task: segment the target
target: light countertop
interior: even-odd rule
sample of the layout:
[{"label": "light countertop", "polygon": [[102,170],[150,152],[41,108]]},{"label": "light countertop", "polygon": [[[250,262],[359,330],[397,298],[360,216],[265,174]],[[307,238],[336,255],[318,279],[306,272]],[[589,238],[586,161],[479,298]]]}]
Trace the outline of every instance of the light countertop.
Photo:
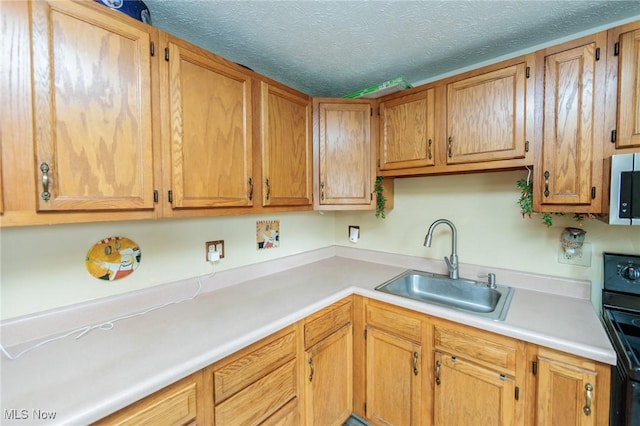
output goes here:
[{"label": "light countertop", "polygon": [[[12,424],[5,417],[6,410],[28,410],[30,421],[16,420],[14,424],[85,424],[99,419],[202,368],[351,294],[357,294],[402,306],[439,317],[610,364],[615,364],[615,355],[597,314],[588,299],[521,288],[516,288],[506,320],[498,322],[442,307],[414,301],[375,291],[375,287],[408,269],[406,263],[395,265],[359,260],[360,255],[349,257],[332,255],[308,263],[199,294],[195,299],[167,306],[136,317],[117,321],[111,330],[96,329],[77,339],[69,337],[53,342],[27,353],[16,361],[2,357],[1,378],[2,424]],[[33,409],[56,413],[55,421],[37,421],[32,416]],[[20,345],[9,349],[13,354],[20,350]],[[197,286],[195,281],[189,284],[194,292]]]}]

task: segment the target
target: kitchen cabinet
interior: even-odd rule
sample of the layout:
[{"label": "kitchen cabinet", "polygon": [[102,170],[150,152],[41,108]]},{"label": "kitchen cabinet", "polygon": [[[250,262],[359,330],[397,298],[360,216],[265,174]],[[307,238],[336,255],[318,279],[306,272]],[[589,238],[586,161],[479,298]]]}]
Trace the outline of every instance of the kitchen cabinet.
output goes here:
[{"label": "kitchen cabinet", "polygon": [[640,152],[640,22],[634,22],[608,31],[607,56],[607,106],[605,131],[610,133],[611,144],[607,144],[607,156],[618,152]]},{"label": "kitchen cabinet", "polygon": [[205,424],[205,401],[202,371],[198,371],[184,379],[172,384],[148,397],[107,417],[94,424],[97,426],[116,425],[120,426],[131,425],[167,426]]},{"label": "kitchen cabinet", "polygon": [[443,324],[437,323],[434,332],[434,362],[435,370],[434,403],[433,412],[435,425],[475,424],[480,425],[511,425],[522,424],[521,419],[517,421],[516,408],[520,409],[521,404],[517,405],[519,397],[519,388],[524,382],[517,386],[516,376],[518,367],[518,358],[524,359],[524,345],[512,339],[508,339],[452,324]]},{"label": "kitchen cabinet", "polygon": [[37,185],[32,192],[21,193],[17,196],[36,199],[35,209],[40,212],[50,211],[127,210],[154,210],[154,140],[157,136],[150,118],[154,111],[151,87],[155,78],[150,49],[157,37],[155,30],[142,25],[128,25],[92,9],[72,2],[41,1],[31,3],[33,90],[33,163],[29,168]]},{"label": "kitchen cabinet", "polygon": [[420,319],[396,308],[379,304],[368,303],[366,307],[366,334],[365,347],[366,381],[365,414],[366,419],[375,425],[417,425],[430,423],[424,418],[423,399],[424,366],[422,344],[422,324]]},{"label": "kitchen cabinet", "polygon": [[430,88],[413,94],[386,99],[379,104],[379,142],[380,146],[379,155],[379,170],[387,170],[431,166],[435,164],[435,117],[435,88]]},{"label": "kitchen cabinet", "polygon": [[540,97],[542,142],[540,149],[540,159],[536,162],[534,182],[534,210],[544,212],[560,212],[601,213],[603,151],[604,93],[606,46],[606,33],[598,33],[567,43],[540,51],[538,78],[542,78],[544,90]]},{"label": "kitchen cabinet", "polygon": [[304,344],[305,348],[305,371],[304,375],[305,383],[305,424],[323,426],[341,426],[353,412],[353,312],[351,299],[347,299],[331,306],[305,320],[304,328],[305,332]]},{"label": "kitchen cabinet", "polygon": [[446,164],[454,164],[484,162],[525,158],[527,151],[527,141],[526,126],[534,124],[527,121],[527,80],[533,57],[528,57],[502,64],[500,68],[486,70],[481,73],[452,81],[446,87]]},{"label": "kitchen cabinet", "polygon": [[314,123],[314,208],[318,210],[374,210],[373,186],[375,181],[375,152],[372,101],[322,98],[315,98],[313,107]]},{"label": "kitchen cabinet", "polygon": [[573,425],[580,426],[608,424],[609,385],[610,375],[610,368],[589,360],[540,347],[537,351],[534,363],[537,378],[536,389],[536,408],[535,413],[536,425]]},{"label": "kitchen cabinet", "polygon": [[205,378],[213,396],[213,423],[217,425],[238,424],[258,424],[264,422],[275,424],[295,424],[298,418],[298,389],[297,382],[298,370],[296,353],[297,349],[297,330],[292,326],[272,335],[205,369]]},{"label": "kitchen cabinet", "polygon": [[252,95],[250,75],[224,63],[220,58],[175,37],[167,35],[164,66],[167,84],[164,88],[164,102],[169,139],[164,165],[170,180],[165,180],[165,187],[169,189],[166,197],[172,211],[166,215],[181,215],[175,210],[186,209],[208,209],[222,207],[251,207],[253,203],[253,188],[257,183],[253,182],[252,159]]},{"label": "kitchen cabinet", "polygon": [[311,101],[308,96],[286,89],[282,86],[263,81],[259,84],[259,126],[258,130],[260,146],[261,172],[262,206],[313,206],[313,184],[312,180],[313,150],[311,112]]}]

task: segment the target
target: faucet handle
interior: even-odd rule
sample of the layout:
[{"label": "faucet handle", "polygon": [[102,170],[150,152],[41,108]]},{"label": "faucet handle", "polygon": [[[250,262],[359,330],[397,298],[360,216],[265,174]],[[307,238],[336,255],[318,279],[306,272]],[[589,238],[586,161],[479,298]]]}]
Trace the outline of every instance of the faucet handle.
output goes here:
[{"label": "faucet handle", "polygon": [[487,281],[488,287],[493,289],[496,288],[496,277],[495,273],[486,273],[488,274],[483,274],[479,275],[479,278],[487,278]]}]

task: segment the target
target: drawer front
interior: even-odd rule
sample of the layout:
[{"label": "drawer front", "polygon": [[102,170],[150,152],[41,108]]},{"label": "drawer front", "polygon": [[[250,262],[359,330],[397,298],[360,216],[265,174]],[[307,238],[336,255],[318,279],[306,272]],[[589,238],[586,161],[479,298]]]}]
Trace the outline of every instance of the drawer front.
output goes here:
[{"label": "drawer front", "polygon": [[219,368],[214,369],[214,378],[215,396],[214,400],[216,404],[225,400],[234,394],[295,357],[296,346],[295,331],[293,331],[279,338],[258,346],[255,350],[251,351],[247,354]]},{"label": "drawer front", "polygon": [[405,315],[401,312],[397,312],[376,306],[368,305],[366,309],[366,324],[377,328],[419,343],[421,341],[422,329],[421,321],[417,318]]},{"label": "drawer front", "polygon": [[305,348],[309,348],[341,328],[345,325],[352,322],[352,303],[349,301],[333,308],[331,306],[326,313],[320,312],[319,317],[305,324],[304,330],[305,336]]},{"label": "drawer front", "polygon": [[117,425],[121,426],[130,425],[136,425],[163,426],[195,424],[197,413],[197,386],[196,382],[190,382],[183,385],[174,385],[151,396],[97,423],[97,425]]},{"label": "drawer front", "polygon": [[252,425],[261,423],[267,419],[296,397],[296,387],[297,377],[295,360],[292,360],[266,376],[247,387],[222,403],[215,406],[215,425]]},{"label": "drawer front", "polygon": [[259,426],[300,426],[298,404],[298,400],[299,399],[295,398],[277,411]]},{"label": "drawer front", "polygon": [[455,356],[466,358],[483,365],[493,370],[499,369],[501,373],[515,375],[516,361],[516,350],[514,341],[514,346],[510,346],[505,344],[487,340],[484,335],[478,336],[471,330],[467,332],[446,328],[436,326],[434,330],[434,342],[435,348]]}]

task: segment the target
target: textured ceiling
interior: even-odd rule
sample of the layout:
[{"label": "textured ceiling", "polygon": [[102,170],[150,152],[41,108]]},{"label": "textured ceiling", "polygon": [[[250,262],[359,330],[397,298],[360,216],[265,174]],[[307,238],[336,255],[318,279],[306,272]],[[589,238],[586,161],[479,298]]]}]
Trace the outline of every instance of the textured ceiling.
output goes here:
[{"label": "textured ceiling", "polygon": [[157,27],[224,57],[313,96],[340,96],[401,76],[411,83],[428,80],[440,75],[595,28],[635,18],[640,20],[640,1],[584,1],[580,0],[516,1],[319,1],[260,1],[144,0],[150,10],[153,23]]}]

